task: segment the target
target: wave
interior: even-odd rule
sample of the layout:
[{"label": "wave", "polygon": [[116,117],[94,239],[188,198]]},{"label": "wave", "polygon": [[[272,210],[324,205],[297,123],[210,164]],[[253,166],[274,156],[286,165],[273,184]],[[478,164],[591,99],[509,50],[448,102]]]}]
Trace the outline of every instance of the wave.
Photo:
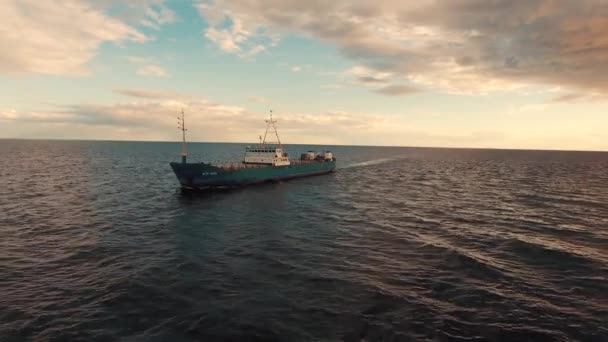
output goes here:
[{"label": "wave", "polygon": [[[334,147],[342,171],[333,176],[223,192],[181,193],[166,160],[175,160],[179,146],[172,143],[62,142],[0,142],[0,159],[5,161],[0,176],[0,210],[0,324],[0,340],[122,340],[126,341],[269,340],[328,340],[332,341],[443,340],[606,340],[606,300],[608,289],[607,221],[608,185],[608,154],[555,153],[512,151]],[[193,144],[191,152],[214,161],[241,154],[240,144]]]},{"label": "wave", "polygon": [[351,164],[341,167],[342,169],[349,168],[365,166],[374,165],[380,164],[392,161],[397,160],[397,158],[380,158],[382,159],[377,159]]},{"label": "wave", "polygon": [[505,250],[509,252],[512,259],[522,260],[528,265],[541,266],[546,270],[569,270],[576,273],[584,272],[590,270],[598,270],[602,268],[600,261],[592,259],[589,255],[583,255],[564,249],[559,249],[555,246],[551,247],[534,241],[525,241],[515,238],[509,238],[505,244]]}]

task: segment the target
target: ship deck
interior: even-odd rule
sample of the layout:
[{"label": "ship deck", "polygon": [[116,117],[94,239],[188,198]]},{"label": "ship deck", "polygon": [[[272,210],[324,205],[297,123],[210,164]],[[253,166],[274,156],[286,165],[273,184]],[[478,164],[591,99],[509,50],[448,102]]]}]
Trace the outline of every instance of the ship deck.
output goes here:
[{"label": "ship deck", "polygon": [[[270,164],[258,164],[238,162],[230,162],[232,163],[212,164],[212,166],[220,168],[224,170],[228,170],[232,171],[236,170],[245,169],[264,168],[271,167],[273,166]],[[290,161],[290,165],[297,165],[317,163],[320,161],[314,160],[306,160],[294,159]]]}]

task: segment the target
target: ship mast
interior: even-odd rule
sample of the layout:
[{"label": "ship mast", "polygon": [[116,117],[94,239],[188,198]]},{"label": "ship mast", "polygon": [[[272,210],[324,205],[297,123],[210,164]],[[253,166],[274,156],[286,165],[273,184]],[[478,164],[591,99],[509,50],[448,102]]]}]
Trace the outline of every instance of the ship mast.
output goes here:
[{"label": "ship mast", "polygon": [[185,121],[184,112],[182,108],[181,112],[181,116],[177,116],[178,122],[178,127],[182,132],[182,144],[181,153],[182,163],[186,163],[187,156],[186,141],[186,132],[187,130],[185,125]]},{"label": "ship mast", "polygon": [[264,145],[272,142],[267,142],[266,139],[269,130],[272,125],[277,141],[276,142],[282,150],[282,144],[281,144],[277,129],[275,124],[277,121],[272,119],[272,110],[270,110],[270,119],[265,121],[267,124],[266,130],[264,136],[262,144]]}]

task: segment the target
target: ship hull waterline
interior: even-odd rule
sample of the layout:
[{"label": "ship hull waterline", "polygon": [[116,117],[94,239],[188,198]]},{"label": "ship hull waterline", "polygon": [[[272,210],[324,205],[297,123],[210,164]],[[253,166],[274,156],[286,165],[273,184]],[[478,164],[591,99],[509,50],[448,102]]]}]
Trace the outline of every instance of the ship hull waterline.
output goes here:
[{"label": "ship hull waterline", "polygon": [[336,165],[335,161],[320,161],[314,162],[283,166],[267,166],[246,168],[246,167],[232,169],[217,167],[209,164],[201,163],[182,163],[172,162],[170,164],[182,188],[189,190],[201,190],[215,188],[233,188],[262,183],[282,181],[291,179],[308,177],[332,173],[335,172]]}]

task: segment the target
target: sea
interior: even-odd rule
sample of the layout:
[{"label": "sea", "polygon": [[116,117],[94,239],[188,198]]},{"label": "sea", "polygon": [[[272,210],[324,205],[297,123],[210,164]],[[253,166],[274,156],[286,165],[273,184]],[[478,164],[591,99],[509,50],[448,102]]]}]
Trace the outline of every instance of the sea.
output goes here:
[{"label": "sea", "polygon": [[[230,190],[195,193],[182,192],[168,162],[180,160],[180,143],[150,142],[0,140],[0,341],[520,341],[608,341],[608,153],[473,149],[285,145],[293,157],[304,151],[330,149],[337,158],[337,173]],[[242,159],[244,144],[192,143],[188,145],[189,160],[219,162]]]}]

